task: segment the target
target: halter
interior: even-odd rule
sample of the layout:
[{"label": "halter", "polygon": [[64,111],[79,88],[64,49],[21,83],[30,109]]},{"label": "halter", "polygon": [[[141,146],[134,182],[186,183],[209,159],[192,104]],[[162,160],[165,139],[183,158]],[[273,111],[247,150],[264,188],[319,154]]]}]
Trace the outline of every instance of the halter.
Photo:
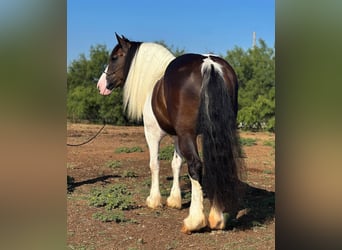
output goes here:
[{"label": "halter", "polygon": [[105,70],[108,65],[105,65],[104,68],[105,69],[101,72],[107,75],[105,76],[110,76],[116,73],[118,70],[111,73],[107,73]]}]

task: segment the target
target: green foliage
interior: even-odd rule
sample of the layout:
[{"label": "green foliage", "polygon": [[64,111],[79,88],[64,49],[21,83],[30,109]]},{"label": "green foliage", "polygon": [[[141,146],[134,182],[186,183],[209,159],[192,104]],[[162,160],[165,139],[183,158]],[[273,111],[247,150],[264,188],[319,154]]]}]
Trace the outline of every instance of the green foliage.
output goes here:
[{"label": "green foliage", "polygon": [[89,205],[97,207],[104,207],[105,209],[104,211],[100,211],[93,214],[93,218],[100,221],[105,222],[114,222],[118,223],[125,222],[134,222],[134,220],[126,219],[124,214],[122,210],[127,210],[132,209],[136,206],[132,200],[131,193],[129,192],[124,184],[115,184],[104,188],[95,188],[91,190],[91,194],[89,198]]},{"label": "green foliage", "polygon": [[[248,130],[260,130],[262,129],[274,132],[275,128],[275,52],[273,48],[269,48],[263,40],[259,39],[258,45],[253,48],[245,50],[239,47],[229,50],[225,58],[232,66],[237,74],[239,82],[239,108],[238,121],[240,128]],[[78,122],[85,120],[100,124],[104,118],[108,124],[123,125],[137,125],[142,123],[136,123],[127,119],[123,111],[122,98],[122,89],[115,89],[110,96],[103,96],[99,95],[96,86],[97,79],[101,76],[103,70],[108,61],[109,52],[105,45],[98,45],[90,47],[89,58],[82,54],[69,65],[67,73],[67,118],[73,122]],[[162,44],[172,52],[175,56],[179,56],[185,53],[184,49],[175,48],[166,44],[165,41],[157,41],[157,43]]]},{"label": "green foliage", "polygon": [[271,140],[270,141],[266,141],[262,144],[265,146],[269,146],[273,148],[275,148],[275,141]]},{"label": "green foliage", "polygon": [[105,166],[109,168],[112,168],[113,169],[121,167],[122,163],[121,161],[116,160],[112,161],[114,160],[106,162]]},{"label": "green foliage", "polygon": [[124,210],[128,210],[134,207],[134,204],[131,197],[131,193],[127,190],[126,186],[122,184],[116,184],[110,186],[106,188],[96,188],[92,190],[91,189],[91,194],[89,198],[89,205],[97,207],[103,207],[107,210],[117,209]]},{"label": "green foliage", "polygon": [[256,141],[256,139],[252,138],[240,138],[240,142],[241,146],[252,146],[257,144]]},{"label": "green foliage", "polygon": [[256,130],[265,129],[269,131],[274,131],[275,127],[275,57],[273,48],[268,48],[265,42],[261,38],[259,41],[259,45],[244,51],[242,48],[236,47],[232,50],[227,52],[226,60],[230,63],[238,75],[239,87],[239,107],[238,120],[239,124],[243,129],[252,130]]},{"label": "green foliage", "polygon": [[115,89],[110,96],[101,96],[96,88],[97,80],[101,75],[105,64],[107,64],[109,52],[104,44],[90,47],[90,57],[88,60],[85,55],[81,54],[78,60],[74,60],[68,68],[67,77],[67,118],[75,123],[84,120],[95,122],[101,122],[104,118],[108,124],[124,125],[134,124],[125,118],[122,107],[122,89]]},{"label": "green foliage", "polygon": [[167,146],[166,146],[160,149],[159,154],[159,160],[166,160],[171,161],[173,159],[174,151],[174,147],[173,145],[169,145]]},{"label": "green foliage", "polygon": [[142,148],[138,146],[135,146],[130,148],[126,147],[120,147],[115,150],[115,153],[128,153],[139,152],[143,152]]},{"label": "green foliage", "polygon": [[123,177],[132,178],[138,177],[137,173],[133,171],[126,171],[123,173]]}]

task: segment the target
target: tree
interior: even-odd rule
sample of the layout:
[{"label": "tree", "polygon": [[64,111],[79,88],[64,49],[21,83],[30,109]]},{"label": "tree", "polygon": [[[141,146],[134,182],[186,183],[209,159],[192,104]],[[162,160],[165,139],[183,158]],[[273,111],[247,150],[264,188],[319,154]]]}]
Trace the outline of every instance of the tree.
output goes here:
[{"label": "tree", "polygon": [[[67,75],[67,118],[74,122],[78,122],[84,120],[97,123],[102,122],[103,118],[107,123],[119,125],[133,125],[142,124],[131,120],[128,120],[123,111],[122,96],[122,89],[115,89],[111,95],[105,97],[98,94],[96,87],[97,78],[99,78],[108,61],[109,52],[105,45],[90,46],[89,59],[83,54],[80,55],[78,59],[73,61],[68,68]],[[175,49],[174,51],[173,46],[169,47],[163,41],[157,42],[168,48],[175,56],[183,54],[185,50]]]},{"label": "tree", "polygon": [[241,127],[245,129],[266,129],[270,131],[274,131],[275,125],[275,60],[274,51],[272,48],[268,48],[265,42],[261,39],[259,39],[259,45],[244,51],[241,47],[236,47],[232,50],[227,52],[226,60],[232,65],[237,74],[239,83],[239,108],[238,121]]},{"label": "tree", "polygon": [[[264,41],[260,39],[258,45],[253,48],[247,50],[237,47],[227,52],[225,59],[232,65],[237,74],[239,82],[239,107],[238,122],[243,129],[266,129],[270,131],[274,131],[275,125],[275,60],[274,49],[268,47]],[[82,53],[78,59],[73,61],[68,68],[67,77],[67,118],[73,121],[86,120],[99,123],[104,119],[109,123],[121,125],[138,124],[127,119],[123,112],[122,97],[122,89],[115,89],[110,96],[100,96],[96,87],[96,83],[108,61],[109,52],[105,45],[97,45],[90,48],[89,59]],[[166,47],[176,56],[184,54],[185,50],[166,45],[164,41],[158,41],[158,43]]]},{"label": "tree", "polygon": [[94,85],[96,78],[100,76],[104,68],[104,65],[107,64],[108,60],[109,51],[107,49],[105,45],[90,46],[90,57],[88,60],[85,55],[86,54],[81,54],[78,60],[74,60],[68,68],[67,75],[67,86],[68,90],[77,86],[87,86]]},{"label": "tree", "polygon": [[96,87],[97,79],[101,75],[108,60],[109,52],[104,44],[90,47],[90,57],[88,60],[85,55],[81,54],[78,60],[74,60],[68,68],[67,77],[67,118],[75,122],[85,120],[97,123],[102,122],[104,118],[108,124],[126,125],[132,123],[124,116],[122,108],[122,89],[117,89],[109,96],[100,96]]}]

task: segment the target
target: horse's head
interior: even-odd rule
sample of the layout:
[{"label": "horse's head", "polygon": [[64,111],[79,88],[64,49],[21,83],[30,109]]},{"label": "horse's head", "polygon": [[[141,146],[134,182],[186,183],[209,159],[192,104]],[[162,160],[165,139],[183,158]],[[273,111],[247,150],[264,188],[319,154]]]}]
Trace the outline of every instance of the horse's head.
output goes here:
[{"label": "horse's head", "polygon": [[105,69],[98,82],[97,87],[102,95],[109,95],[114,88],[123,86],[128,74],[129,68],[129,63],[127,63],[127,55],[133,43],[123,36],[121,37],[115,33],[118,44],[114,48],[111,53],[109,58],[108,65]]}]

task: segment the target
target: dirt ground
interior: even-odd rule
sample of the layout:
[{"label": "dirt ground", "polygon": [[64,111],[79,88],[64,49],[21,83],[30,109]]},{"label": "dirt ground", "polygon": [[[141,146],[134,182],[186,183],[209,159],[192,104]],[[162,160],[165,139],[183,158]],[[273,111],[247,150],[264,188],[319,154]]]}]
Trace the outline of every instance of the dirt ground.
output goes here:
[{"label": "dirt ground", "polygon": [[[181,174],[181,187],[184,197],[181,210],[172,209],[165,206],[154,210],[145,207],[145,200],[149,193],[150,173],[148,165],[149,161],[149,155],[144,136],[143,127],[120,127],[107,125],[99,136],[91,142],[85,145],[77,147],[67,147],[67,172],[68,178],[67,203],[67,249],[217,249],[275,249],[275,149],[274,145],[275,135],[271,133],[240,132],[241,138],[249,138],[254,139],[255,145],[243,146],[244,157],[247,173],[244,181],[247,185],[245,198],[240,208],[243,215],[238,219],[232,218],[225,230],[215,231],[205,230],[190,235],[186,235],[180,232],[183,220],[188,214],[190,195],[190,185],[187,176],[187,166],[183,163]],[[105,209],[96,207],[90,205],[89,200],[91,192],[94,188],[106,188],[112,184],[125,184],[131,193],[131,197],[136,205],[133,209],[122,211],[128,222],[103,222],[94,218],[94,214]],[[101,125],[79,124],[67,124],[67,143],[79,143],[94,135],[99,129]],[[161,160],[160,181],[163,205],[168,197],[172,182],[172,172],[170,162],[166,160]],[[139,146],[143,152],[121,153],[114,152],[119,148],[126,147],[130,148]],[[165,137],[161,144],[161,148],[172,144],[171,137]],[[204,199],[205,211],[208,215],[209,205],[208,200]],[[117,162],[121,163],[116,166],[112,165]]]}]

